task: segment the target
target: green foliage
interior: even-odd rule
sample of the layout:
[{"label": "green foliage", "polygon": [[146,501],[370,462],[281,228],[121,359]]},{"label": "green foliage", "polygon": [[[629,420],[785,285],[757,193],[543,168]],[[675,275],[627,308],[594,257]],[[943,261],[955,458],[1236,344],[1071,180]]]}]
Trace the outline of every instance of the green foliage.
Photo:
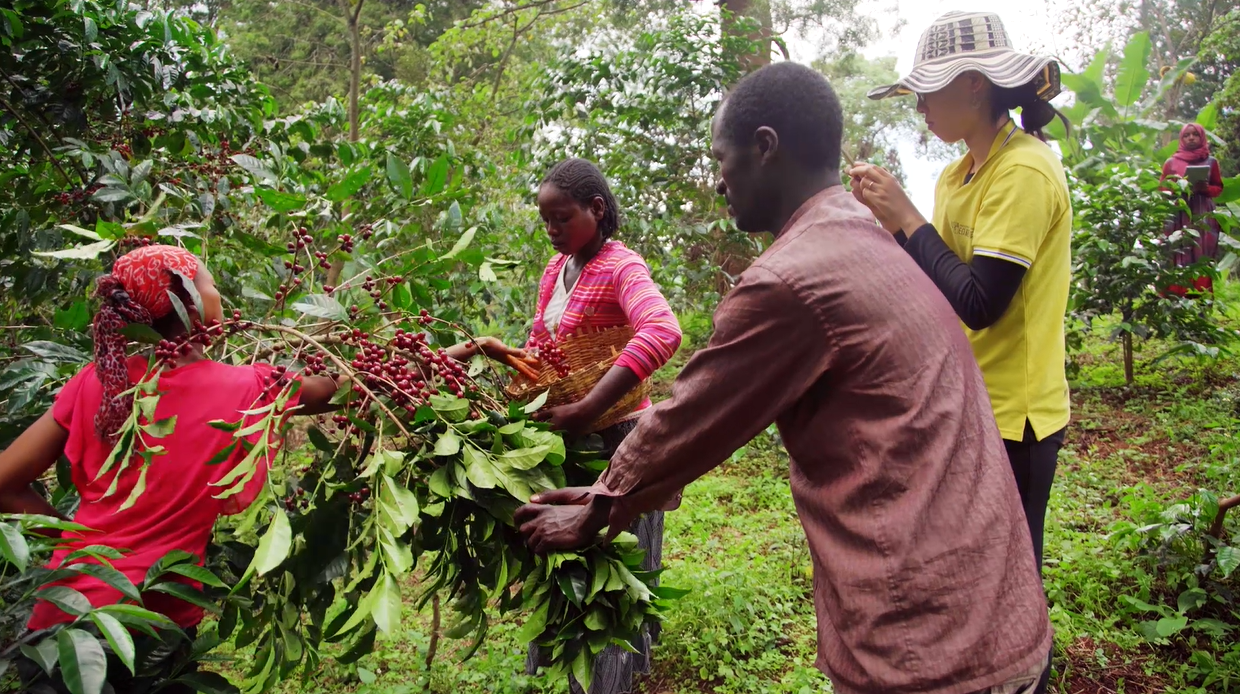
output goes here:
[{"label": "green foliage", "polygon": [[[1139,32],[1125,48],[1114,80],[1107,80],[1106,69],[1112,56],[1109,48],[1100,51],[1086,69],[1078,74],[1064,73],[1063,83],[1077,98],[1064,112],[1074,126],[1074,135],[1069,138],[1058,120],[1052,122],[1047,132],[1064,145],[1066,162],[1074,168],[1086,169],[1099,163],[1126,156],[1164,157],[1175,151],[1164,143],[1165,135],[1175,126],[1159,119],[1159,108],[1171,89],[1192,65],[1192,59],[1183,60],[1157,82],[1152,82],[1146,63],[1149,53],[1149,36]],[[1158,161],[1151,164],[1156,168],[1162,164]]]},{"label": "green foliage", "polygon": [[1175,337],[1207,344],[1227,341],[1231,334],[1223,331],[1212,317],[1212,301],[1209,297],[1183,298],[1166,293],[1169,286],[1191,287],[1198,276],[1218,276],[1210,262],[1190,267],[1177,267],[1173,261],[1174,250],[1194,244],[1197,235],[1191,228],[1167,236],[1164,231],[1167,220],[1179,212],[1180,206],[1161,190],[1157,174],[1140,160],[1134,166],[1125,162],[1108,164],[1087,174],[1088,178],[1074,176],[1070,183],[1078,232],[1074,237],[1072,314],[1089,326],[1100,317],[1118,313],[1122,319],[1111,334],[1113,340],[1125,332],[1141,337]]},{"label": "green foliage", "polygon": [[[1169,222],[1187,207],[1187,183],[1179,181],[1160,182],[1161,162],[1174,153],[1176,144],[1163,145],[1177,125],[1156,119],[1161,104],[1193,62],[1185,59],[1152,87],[1147,65],[1152,42],[1146,33],[1136,33],[1124,50],[1112,86],[1108,89],[1105,73],[1110,50],[1101,51],[1083,73],[1063,75],[1064,83],[1076,96],[1076,102],[1064,111],[1074,125],[1071,137],[1057,120],[1049,130],[1063,147],[1075,215],[1074,257],[1071,313],[1087,331],[1100,316],[1121,315],[1110,337],[1125,341],[1126,372],[1131,375],[1132,338],[1173,337],[1180,341],[1174,353],[1218,354],[1214,345],[1226,345],[1235,339],[1235,332],[1221,329],[1213,316],[1213,296],[1178,297],[1168,287],[1192,287],[1196,277],[1217,277],[1222,269],[1235,262],[1229,256],[1220,267],[1206,259],[1192,267],[1176,267],[1174,252],[1192,246],[1199,233],[1191,227],[1168,235]],[[1234,227],[1233,211],[1226,205],[1211,216],[1227,231]],[[1071,347],[1082,344],[1079,333],[1070,339]],[[1224,235],[1219,244],[1225,248],[1231,240]]]},{"label": "green foliage", "polygon": [[[354,371],[365,388],[388,388],[384,374],[352,365],[367,356],[353,329],[382,344],[422,329],[432,351],[467,333],[525,337],[533,284],[548,255],[530,192],[550,164],[568,154],[599,160],[619,196],[626,222],[619,238],[641,251],[683,318],[689,345],[705,341],[720,263],[760,248],[721,219],[708,152],[710,118],[758,27],[751,19],[734,24],[662,0],[585,5],[567,1],[364,3],[361,17],[365,76],[358,142],[347,142],[343,94],[348,44],[339,2],[180,4],[174,12],[75,0],[15,3],[0,11],[0,96],[0,327],[0,446],[48,407],[56,387],[89,360],[93,278],[139,238],[178,243],[208,258],[227,304],[260,324],[232,334],[215,357]],[[667,616],[671,630],[696,637],[665,641],[659,655],[672,679],[723,692],[815,690],[809,566],[777,454],[765,439],[690,491],[694,502],[669,518],[670,579],[696,589],[663,616],[676,591],[655,588],[631,542],[543,559],[528,555],[511,524],[511,512],[535,490],[591,481],[596,462],[490,397],[501,378],[475,363],[464,399],[441,380],[434,400],[410,410],[390,388],[375,399],[342,389],[343,419],[308,428],[309,446],[276,456],[281,405],[258,402],[243,422],[219,422],[235,436],[214,463],[235,463],[215,494],[234,495],[273,457],[260,497],[247,512],[220,527],[206,569],[180,556],[165,557],[139,587],[92,568],[126,595],[126,603],[92,610],[71,592],[45,593],[78,614],[72,624],[17,648],[81,691],[96,687],[101,652],[127,671],[144,657],[127,628],[175,637],[139,607],[142,588],[174,593],[218,611],[190,659],[235,650],[242,672],[227,671],[248,690],[402,691],[381,669],[421,671],[435,691],[522,691],[546,686],[513,674],[523,646],[534,639],[556,655],[554,673],[587,679],[590,657],[608,643],[629,642],[642,622]],[[1216,321],[1223,302],[1161,296],[1158,288],[1225,268],[1174,268],[1169,253],[1192,236],[1163,237],[1162,223],[1180,204],[1158,191],[1156,169],[1178,124],[1164,120],[1191,64],[1158,75],[1164,38],[1139,36],[1118,56],[1103,55],[1064,83],[1075,93],[1073,137],[1059,130],[1078,214],[1073,309],[1103,334],[1148,337],[1149,350],[1186,344],[1226,359],[1231,330]],[[1213,540],[1208,492],[1178,507],[1134,493],[1112,538],[1100,538],[1095,509],[1111,509],[1117,485],[1077,469],[1056,509],[1088,530],[1058,527],[1061,566],[1047,567],[1057,629],[1192,650],[1179,677],[1214,692],[1234,686],[1240,653],[1227,645],[1235,538]],[[853,56],[877,25],[852,21],[855,2],[773,3],[777,29],[825,20],[844,57],[818,63],[846,103],[849,154],[893,165],[891,133],[919,131],[910,100],[865,101],[863,91],[891,77],[892,63]],[[6,590],[0,628],[15,634],[48,570],[39,568],[51,545],[18,520],[0,525]],[[132,393],[137,405],[108,476],[130,465],[161,465],[158,438],[176,423],[151,421],[158,391]],[[446,633],[472,661],[464,671],[424,661],[433,630],[420,610],[439,596],[449,602]],[[39,485],[68,513],[76,500],[64,463]],[[1229,129],[1234,108],[1223,97],[1199,116],[1211,131]],[[201,691],[231,691],[219,674],[182,677]],[[202,7],[241,59],[194,18]],[[203,582],[204,594],[188,593],[171,576]],[[147,344],[160,338],[134,327],[127,337]],[[1083,357],[1104,348],[1081,333]],[[442,322],[414,327],[423,308]],[[1222,476],[1193,486],[1230,488]]]},{"label": "green foliage", "polygon": [[[849,156],[883,166],[903,181],[904,176],[897,150],[898,140],[912,136],[925,137],[926,133],[914,99],[887,99],[876,101],[867,98],[867,94],[875,85],[895,82],[898,78],[894,58],[870,60],[856,53],[847,53],[839,58],[817,60],[813,66],[827,77],[842,104],[848,104],[848,115],[845,119],[844,147]],[[848,162],[843,160],[842,165],[847,168]]]},{"label": "green foliage", "polygon": [[718,258],[712,255],[717,246],[729,244],[752,251],[754,241],[720,218],[709,152],[710,121],[726,87],[740,77],[737,56],[751,49],[750,40],[721,32],[719,17],[685,12],[632,37],[623,37],[587,51],[566,47],[533,89],[534,98],[525,105],[525,122],[512,136],[518,145],[521,189],[534,190],[547,168],[566,156],[581,156],[596,162],[609,180],[622,211],[622,229],[617,236],[663,270],[659,275],[677,283],[670,291],[672,300],[712,294]]},{"label": "green foliage", "polygon": [[[103,252],[124,230],[119,225],[135,207],[135,196],[154,191],[170,203],[145,233],[192,234],[183,226],[211,218],[215,200],[208,177],[182,173],[202,166],[221,141],[243,139],[274,105],[227,54],[214,35],[186,18],[92,2],[19,3],[3,24],[3,42],[0,132],[0,250],[6,258],[28,257],[31,252],[60,250],[67,231],[90,229],[99,237],[90,252]],[[30,321],[80,330],[90,315],[84,300],[92,277],[68,272],[54,262],[5,263],[0,270],[6,312],[17,312]]]},{"label": "green foliage", "polygon": [[[372,650],[377,635],[398,632],[402,619],[402,592],[422,554],[422,601],[442,593],[451,600],[456,618],[444,635],[473,641],[463,657],[469,658],[482,644],[490,625],[488,610],[533,612],[523,634],[548,646],[554,673],[574,675],[587,682],[594,655],[611,642],[634,642],[640,628],[674,592],[648,587],[656,576],[634,572],[643,555],[624,541],[578,553],[536,557],[529,553],[512,523],[512,513],[534,493],[565,486],[568,474],[584,475],[573,460],[589,460],[565,449],[562,439],[528,420],[521,406],[498,412],[484,395],[475,401],[437,394],[403,405],[400,390],[387,387],[371,362],[373,342],[351,357],[358,369],[347,413],[335,416],[340,433],[333,438],[314,429],[315,460],[280,486],[274,486],[242,518],[233,537],[225,540],[224,573],[233,586],[221,623],[221,636],[258,651],[245,679],[251,689],[263,692],[302,668],[307,677],[319,669],[326,643],[346,643],[338,662],[352,663]],[[217,422],[240,438],[285,419],[278,401],[253,424]],[[255,547],[241,541],[259,521],[270,518]],[[387,393],[383,400],[369,400],[369,386]],[[219,483],[223,486],[242,473],[240,465]],[[389,345],[403,349],[399,333]]]},{"label": "green foliage", "polygon": [[1235,581],[1231,579],[1240,563],[1240,537],[1215,537],[1210,530],[1220,514],[1219,498],[1210,491],[1200,490],[1186,501],[1167,506],[1140,504],[1133,498],[1135,520],[1116,523],[1112,528],[1112,538],[1119,546],[1136,551],[1165,585],[1166,595],[1176,597],[1170,604],[1149,604],[1147,596],[1122,595],[1122,600],[1137,613],[1146,616],[1136,627],[1147,641],[1165,644],[1173,636],[1187,629],[1221,640],[1236,629],[1232,615],[1239,607],[1235,595]]},{"label": "green foliage", "polygon": [[[346,20],[340,0],[270,3],[250,0],[227,3],[219,14],[217,25],[235,54],[243,61],[255,79],[266,85],[284,106],[296,108],[308,102],[320,102],[332,97],[344,99],[349,75],[350,47]],[[359,18],[364,83],[399,79],[409,84],[424,85],[429,72],[427,48],[453,24],[484,4],[481,0],[428,0],[415,4],[390,0],[364,0]]]},{"label": "green foliage", "polygon": [[[19,262],[0,267],[7,311],[27,306],[25,355],[7,365],[0,387],[12,415],[2,421],[13,435],[46,403],[57,384],[89,358],[87,291],[95,274],[141,238],[179,243],[208,259],[226,302],[281,324],[273,333],[239,331],[244,322],[233,318],[233,360],[247,353],[277,359],[292,329],[303,340],[293,359],[325,358],[343,369],[362,355],[355,345],[333,357],[292,327],[330,321],[390,339],[395,325],[429,308],[445,325],[482,324],[528,311],[527,278],[500,288],[498,283],[516,263],[495,250],[509,213],[502,205],[480,203],[481,181],[495,171],[475,149],[464,147],[461,121],[434,95],[396,83],[379,83],[362,95],[360,140],[344,142],[345,113],[331,98],[290,117],[275,118],[273,103],[225,52],[215,48],[188,81],[159,83],[138,70],[115,111],[104,101],[87,113],[90,130],[40,127],[26,132],[17,118],[2,133],[29,141],[3,155],[27,177],[0,194],[0,214],[26,223],[0,233]],[[445,593],[458,616],[447,635],[472,638],[476,650],[488,631],[487,605],[497,598],[508,612],[541,603],[550,609],[530,635],[551,646],[555,667],[585,679],[599,644],[628,640],[658,609],[649,576],[632,573],[641,555],[621,543],[559,558],[554,568],[529,555],[511,524],[511,513],[534,492],[565,484],[563,441],[485,397],[483,404],[447,397],[405,411],[393,394],[352,404],[336,441],[316,433],[321,459],[296,477],[270,476],[257,503],[218,538],[222,548],[210,562],[224,579],[176,564],[160,568],[214,586],[211,598],[193,597],[179,584],[147,586],[219,611],[219,638],[258,650],[242,681],[247,691],[267,690],[299,669],[318,671],[323,643],[344,642],[340,663],[354,662],[401,624],[401,592],[425,552],[426,598]],[[51,84],[76,56],[70,52],[60,61],[46,43],[95,12],[108,15],[109,39],[158,37],[169,64],[190,63],[185,46],[216,45],[214,35],[186,19],[81,5],[44,20],[55,27],[39,40],[25,33],[25,50],[42,58],[23,66],[26,82]],[[213,462],[232,464],[215,494],[225,500],[247,487],[275,452],[294,385],[289,385],[235,423],[219,422],[235,439]],[[175,420],[154,421],[159,369],[131,391],[134,409],[101,476],[116,483],[127,467],[163,465],[158,439],[171,433]],[[99,649],[75,626],[57,641],[65,679],[75,691],[95,691],[101,680]],[[107,638],[119,639],[111,624],[71,594],[57,598]],[[78,171],[82,194],[55,193],[64,167]],[[5,557],[25,565],[29,554],[5,531]],[[593,595],[578,595],[574,586],[604,576]],[[428,339],[440,347],[458,331],[446,328]],[[545,588],[524,598],[515,586],[537,587],[534,571]],[[145,491],[142,474],[125,503],[130,505]],[[140,342],[159,339],[134,328],[128,336]],[[278,486],[287,484],[290,497],[277,504]],[[188,324],[192,307],[173,302]],[[371,374],[360,392],[380,387]],[[88,75],[104,88],[110,75]],[[215,648],[205,641],[195,660]],[[448,392],[462,383],[437,381]],[[135,63],[160,59],[137,53]]]},{"label": "green foliage", "polygon": [[1209,90],[1217,112],[1221,114],[1217,128],[1212,128],[1225,144],[1216,154],[1224,171],[1228,174],[1240,173],[1240,78],[1236,74],[1236,63],[1240,56],[1240,9],[1234,9],[1220,22],[1219,26],[1203,44],[1195,71],[1205,77],[1214,77],[1211,81],[1202,85],[1201,90]]},{"label": "green foliage", "polygon": [[[1116,345],[1091,337],[1079,384],[1073,387],[1073,421],[1067,447],[1061,456],[1047,520],[1045,581],[1056,635],[1059,689],[1096,690],[1117,672],[1124,672],[1130,692],[1139,689],[1193,694],[1234,691],[1238,673],[1234,635],[1237,574],[1224,579],[1210,557],[1213,512],[1207,488],[1233,494],[1240,486],[1235,465],[1237,415],[1235,386],[1222,376],[1235,368],[1235,355],[1221,355],[1217,361],[1146,361],[1133,386],[1128,386],[1113,364]],[[1223,544],[1235,544],[1238,525],[1232,511],[1222,529]],[[1155,339],[1138,345],[1148,355],[1164,351],[1168,345]],[[1222,282],[1216,290],[1232,304],[1237,286]],[[1159,621],[1165,634],[1182,623],[1183,628],[1167,636],[1157,636]],[[1234,316],[1225,316],[1224,325],[1234,327]]]},{"label": "green foliage", "polygon": [[709,124],[725,87],[739,77],[735,56],[748,47],[748,42],[737,38],[718,42],[719,20],[708,16],[683,14],[672,17],[666,26],[643,32],[631,40],[587,53],[566,50],[548,70],[535,93],[540,98],[528,104],[525,127],[518,133],[525,156],[520,160],[534,186],[548,167],[570,153],[596,161],[608,176],[623,210],[631,218],[647,220],[663,215],[680,215],[687,203],[702,204],[713,197],[709,161]]},{"label": "green foliage", "polygon": [[[118,550],[97,544],[68,553],[59,569],[42,568],[51,551],[74,543],[48,537],[48,533],[87,531],[83,526],[45,516],[19,515],[5,517],[2,522],[3,536],[0,576],[9,579],[2,588],[4,599],[0,617],[5,632],[0,653],[1,674],[18,658],[25,657],[41,666],[47,681],[61,683],[73,694],[99,694],[108,676],[107,652],[132,674],[140,661],[135,645],[135,631],[150,635],[153,643],[164,642],[174,644],[186,635],[166,617],[143,607],[143,596],[155,592],[169,592],[192,602],[210,605],[200,592],[179,580],[184,576],[211,586],[224,587],[215,575],[195,563],[196,558],[176,549],[157,562],[138,586],[110,563],[123,555]],[[55,583],[84,573],[120,591],[121,601],[116,604],[93,607],[82,593]],[[35,600],[45,600],[72,616],[67,622],[18,636],[13,630],[19,629]],[[175,673],[185,663],[171,667]]]}]

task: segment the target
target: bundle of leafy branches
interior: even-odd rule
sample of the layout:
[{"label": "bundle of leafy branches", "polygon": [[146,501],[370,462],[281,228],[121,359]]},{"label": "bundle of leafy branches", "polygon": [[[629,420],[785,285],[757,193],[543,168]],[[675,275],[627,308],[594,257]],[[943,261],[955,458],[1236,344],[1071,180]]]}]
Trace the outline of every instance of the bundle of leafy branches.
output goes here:
[{"label": "bundle of leafy branches", "polygon": [[[611,643],[634,647],[640,629],[677,591],[654,587],[656,574],[638,571],[643,556],[633,538],[571,554],[536,557],[528,551],[513,524],[513,512],[537,492],[590,481],[600,469],[590,447],[569,451],[560,436],[528,418],[541,403],[501,405],[482,375],[499,376],[477,362],[469,372],[427,345],[426,334],[407,331],[397,319],[378,334],[325,327],[319,331],[335,344],[279,326],[268,326],[273,333],[292,337],[291,358],[313,371],[333,366],[350,379],[336,396],[344,409],[331,418],[334,426],[309,429],[314,461],[271,487],[266,501],[251,508],[238,533],[270,518],[256,550],[226,542],[227,572],[240,576],[221,617],[220,637],[236,636],[237,646],[256,644],[258,655],[248,675],[255,691],[272,685],[303,664],[306,675],[316,672],[323,642],[347,642],[341,661],[353,661],[371,650],[378,631],[393,632],[401,621],[403,586],[423,554],[421,604],[442,592],[450,600],[456,615],[445,636],[472,639],[466,659],[482,644],[488,629],[488,609],[532,611],[522,634],[549,648],[552,676],[571,672],[582,683],[590,682],[594,656]],[[285,417],[278,398],[257,422],[218,423],[233,430],[238,442]],[[231,474],[233,484],[243,484],[247,465]],[[260,350],[268,343],[259,332],[253,344]]]}]

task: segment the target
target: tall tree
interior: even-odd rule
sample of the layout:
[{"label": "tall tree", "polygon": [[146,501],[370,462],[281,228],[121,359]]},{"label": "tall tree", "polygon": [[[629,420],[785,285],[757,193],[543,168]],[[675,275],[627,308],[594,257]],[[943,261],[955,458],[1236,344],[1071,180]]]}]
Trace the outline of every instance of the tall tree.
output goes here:
[{"label": "tall tree", "polygon": [[481,7],[443,32],[426,52],[432,66],[427,79],[446,91],[454,109],[473,134],[469,143],[499,158],[522,144],[508,139],[508,132],[531,115],[526,107],[534,84],[545,75],[549,63],[566,47],[581,45],[581,36],[589,36],[592,45],[605,44],[619,33],[599,10],[607,5],[600,0],[512,0]]},{"label": "tall tree", "polygon": [[[1173,69],[1181,59],[1199,56],[1203,46],[1220,27],[1233,9],[1240,7],[1240,0],[1141,0],[1139,16],[1140,26],[1149,30],[1153,47],[1151,58],[1158,73]],[[1187,79],[1176,84],[1166,101],[1165,116],[1169,118],[1192,118],[1214,92],[1221,88],[1225,77],[1212,69],[1207,80],[1200,79],[1201,70],[1194,72],[1194,81],[1191,85]],[[1229,60],[1234,61],[1240,57],[1232,55]]]},{"label": "tall tree", "polygon": [[1206,79],[1222,79],[1221,87],[1209,93],[1219,118],[1213,132],[1224,140],[1225,146],[1218,151],[1218,157],[1226,175],[1234,175],[1240,171],[1240,74],[1236,70],[1240,61],[1240,10],[1233,10],[1204,44],[1199,55],[1199,66],[1194,69]]},{"label": "tall tree", "polygon": [[[1235,83],[1233,78],[1240,65],[1240,8],[1232,10],[1217,22],[1211,32],[1201,43],[1196,54],[1197,62],[1191,69],[1193,76],[1185,81],[1181,97],[1181,113],[1187,116],[1195,114],[1208,105],[1215,96],[1225,90],[1229,83]],[[1234,107],[1234,103],[1228,102],[1227,106]]]},{"label": "tall tree", "polygon": [[[742,73],[751,72],[770,63],[775,34],[770,0],[717,0],[717,4],[724,12],[723,30],[731,35],[746,38],[754,44],[754,50],[738,56]],[[784,44],[779,43],[781,50]],[[785,49],[784,56],[788,57]]]},{"label": "tall tree", "polygon": [[[233,0],[219,8],[217,25],[235,54],[246,62],[259,80],[268,85],[286,107],[333,96],[346,97],[354,66],[352,45],[357,44],[360,81],[363,85],[371,74],[381,79],[401,78],[411,82],[423,79],[427,72],[426,48],[457,22],[486,4],[486,0],[424,0],[415,4],[409,0],[365,0],[364,4],[334,0],[288,0],[280,3],[261,0]],[[360,9],[356,19],[356,43],[350,24],[351,13]],[[394,42],[391,28],[399,29],[399,40]]]},{"label": "tall tree", "polygon": [[358,112],[361,77],[362,53],[363,49],[359,21],[364,4],[364,0],[338,0],[341,11],[344,15],[348,32],[350,51],[350,69],[348,87],[348,108],[350,129],[349,138],[351,142],[357,142],[359,138],[359,119]]},{"label": "tall tree", "polygon": [[822,57],[811,65],[828,78],[845,108],[845,123],[844,144],[847,155],[859,161],[868,161],[882,165],[903,180],[903,172],[896,146],[900,140],[922,137],[925,131],[912,98],[897,98],[874,101],[865,96],[875,85],[891,83],[898,79],[894,56],[870,60],[854,52],[838,57]]},{"label": "tall tree", "polygon": [[828,54],[848,54],[863,48],[881,35],[880,25],[873,15],[862,11],[860,0],[715,0],[716,5],[733,16],[724,23],[724,30],[754,42],[756,50],[740,57],[742,72],[749,72],[769,63],[774,52],[778,50],[786,60],[790,57],[783,37],[794,35],[811,42],[819,51]]},{"label": "tall tree", "polygon": [[[714,0],[723,13],[722,32],[732,38],[746,41],[753,49],[738,56],[739,76],[760,68],[770,63],[774,50],[778,49],[785,59],[791,59],[784,37],[794,33],[801,38],[810,40],[825,53],[850,55],[880,36],[878,21],[859,11],[860,0]],[[722,293],[728,288],[730,281],[747,268],[757,250],[753,245],[729,242],[722,231],[716,230],[715,235],[718,244],[714,252],[715,261],[721,269],[717,290]]]}]

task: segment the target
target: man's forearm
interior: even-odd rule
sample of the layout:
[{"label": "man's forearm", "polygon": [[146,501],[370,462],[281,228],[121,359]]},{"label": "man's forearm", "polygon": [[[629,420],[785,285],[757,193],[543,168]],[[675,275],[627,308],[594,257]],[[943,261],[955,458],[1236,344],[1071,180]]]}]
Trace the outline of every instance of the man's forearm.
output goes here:
[{"label": "man's forearm", "polygon": [[750,268],[744,281],[729,294],[715,316],[716,329],[708,347],[695,354],[675,381],[672,397],[649,410],[622,444],[595,488],[598,494],[621,498],[613,503],[612,520],[614,526],[622,508],[633,514],[659,508],[685,485],[709,471],[769,425],[822,376],[829,353],[824,337],[802,303],[778,278],[758,268]]}]

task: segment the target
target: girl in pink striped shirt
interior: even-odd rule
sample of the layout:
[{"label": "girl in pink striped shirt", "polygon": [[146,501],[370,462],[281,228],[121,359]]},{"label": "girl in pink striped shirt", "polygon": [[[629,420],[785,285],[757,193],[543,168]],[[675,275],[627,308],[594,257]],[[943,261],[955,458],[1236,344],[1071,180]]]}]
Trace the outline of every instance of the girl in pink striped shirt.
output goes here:
[{"label": "girl in pink striped shirt", "polygon": [[[683,339],[678,320],[658,288],[641,256],[611,238],[620,223],[617,203],[602,173],[589,161],[575,158],[564,160],[551,169],[538,190],[538,205],[550,242],[558,254],[550,259],[541,278],[532,331],[526,347],[551,340],[558,340],[579,330],[631,326],[635,333],[614,364],[583,400],[542,411],[534,416],[573,437],[591,433],[587,428],[622,398],[670,360]],[[479,339],[483,353],[500,360],[507,354],[524,355],[492,338]],[[471,343],[448,350],[455,358],[469,358],[463,349]],[[634,417],[651,404],[646,400],[637,408]]]},{"label": "girl in pink striped shirt", "polygon": [[[558,254],[549,261],[540,282],[538,301],[529,345],[570,334],[581,328],[599,329],[628,325],[636,332],[611,368],[584,399],[535,414],[570,436],[588,434],[589,425],[671,358],[680,345],[682,334],[674,313],[652,279],[646,263],[638,254],[611,238],[619,226],[619,208],[600,169],[585,159],[567,159],[554,166],[539,187],[538,204],[548,237]],[[621,694],[631,690],[633,674],[648,671],[650,647],[657,634],[657,625],[640,633],[638,654],[611,645],[597,658],[590,694]],[[661,569],[663,513],[659,511],[641,517],[632,529],[647,552],[642,569]],[[648,400],[629,418],[601,432],[606,455],[612,454],[648,405]],[[541,663],[535,647],[527,660],[527,671],[533,674]],[[581,693],[581,687],[570,678],[570,690]]]},{"label": "girl in pink striped shirt", "polygon": [[549,261],[541,279],[530,344],[569,335],[581,328],[598,329],[630,325],[636,332],[611,369],[584,400],[542,412],[540,416],[568,434],[588,433],[584,429],[673,356],[681,341],[681,332],[677,319],[651,277],[649,269],[641,256],[611,238],[619,224],[618,206],[601,172],[585,159],[568,159],[553,167],[538,190],[538,206],[552,245],[559,253]]}]

